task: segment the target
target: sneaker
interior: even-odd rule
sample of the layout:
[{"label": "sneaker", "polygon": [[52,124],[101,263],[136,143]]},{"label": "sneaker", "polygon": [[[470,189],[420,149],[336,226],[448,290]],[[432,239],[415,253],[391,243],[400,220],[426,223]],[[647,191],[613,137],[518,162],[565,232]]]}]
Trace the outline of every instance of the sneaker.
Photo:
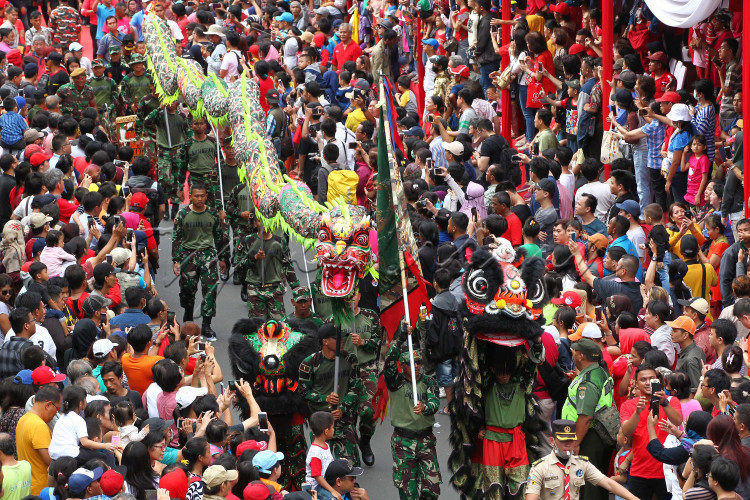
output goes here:
[{"label": "sneaker", "polygon": [[203,324],[201,330],[201,334],[206,338],[204,339],[208,342],[214,342],[218,339],[217,338],[215,333],[209,324]]},{"label": "sneaker", "polygon": [[444,399],[446,398],[446,394],[445,389],[444,387],[440,387],[439,390],[439,398]]},{"label": "sneaker", "polygon": [[204,338],[206,342],[215,342],[218,340],[215,333],[213,331],[209,334],[204,334]]}]

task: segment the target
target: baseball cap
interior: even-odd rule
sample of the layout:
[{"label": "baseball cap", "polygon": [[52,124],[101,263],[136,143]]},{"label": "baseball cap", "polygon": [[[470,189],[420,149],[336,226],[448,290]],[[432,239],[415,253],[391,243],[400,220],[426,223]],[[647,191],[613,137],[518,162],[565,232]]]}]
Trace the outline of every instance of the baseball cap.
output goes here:
[{"label": "baseball cap", "polygon": [[311,298],[311,293],[309,288],[304,286],[300,286],[293,289],[292,294],[292,298],[295,302],[301,299],[305,299],[310,300]]},{"label": "baseball cap", "polygon": [[648,60],[661,62],[662,64],[666,65],[667,61],[667,56],[663,51],[659,51],[654,53],[647,57]]},{"label": "baseball cap", "polygon": [[119,493],[124,483],[124,475],[112,469],[110,469],[103,473],[100,479],[100,484],[103,494],[112,497]]},{"label": "baseball cap", "polygon": [[202,472],[202,479],[206,486],[210,488],[223,484],[224,482],[237,480],[238,476],[238,470],[226,470],[222,465],[211,465]]},{"label": "baseball cap", "polygon": [[451,68],[450,71],[452,74],[461,76],[467,78],[471,77],[470,76],[470,69],[465,65],[460,65],[453,68]]},{"label": "baseball cap", "polygon": [[557,4],[553,4],[549,5],[549,11],[555,13],[559,13],[563,15],[570,15],[571,11],[570,6],[564,2]]},{"label": "baseball cap", "polygon": [[268,443],[264,441],[246,440],[248,441],[244,441],[237,446],[236,452],[236,456],[240,457],[244,451],[248,450],[263,451],[268,448]]},{"label": "baseball cap", "polygon": [[626,211],[629,214],[635,219],[639,218],[641,212],[639,203],[634,200],[626,200],[621,203],[616,203],[616,208]]},{"label": "baseball cap", "polygon": [[48,60],[59,63],[63,61],[63,56],[59,52],[53,51],[47,57]]},{"label": "baseball cap", "polygon": [[96,265],[93,270],[93,274],[95,281],[99,283],[103,283],[106,278],[110,275],[115,273],[115,269],[112,265],[105,262],[103,262]]},{"label": "baseball cap", "polygon": [[[29,158],[35,153],[43,153],[43,150],[41,146],[37,144],[28,144],[24,150],[24,158]],[[34,129],[29,129],[26,131],[31,130],[36,130]]]},{"label": "baseball cap", "polygon": [[[337,333],[337,328],[331,323],[326,323],[318,329],[318,336],[320,340],[323,340],[336,337]],[[341,331],[341,337],[343,338],[348,334],[344,331]]]},{"label": "baseball cap", "polygon": [[[402,363],[410,363],[410,357],[408,349],[406,350],[401,352],[400,356],[399,357],[399,361]],[[422,355],[420,350],[414,349],[413,354],[415,362],[422,359]]]},{"label": "baseball cap", "polygon": [[259,483],[251,483],[247,485],[243,491],[243,500],[266,500],[270,498],[271,493],[266,485],[258,482]]},{"label": "baseball cap", "polygon": [[110,253],[112,257],[112,261],[113,265],[117,267],[121,267],[131,256],[132,250],[120,247],[118,247],[113,249]]},{"label": "baseball cap", "polygon": [[313,40],[313,45],[321,49],[326,42],[326,38],[324,34],[320,32],[314,35]]},{"label": "baseball cap", "polygon": [[403,132],[403,135],[407,137],[411,136],[413,137],[417,137],[421,139],[423,139],[425,134],[423,129],[422,128],[418,126],[414,126]]},{"label": "baseball cap", "polygon": [[[23,138],[25,142],[29,143],[39,139],[43,138],[47,135],[39,130],[32,128],[28,128],[30,129],[25,130],[23,134]],[[25,158],[28,156],[24,156]]]},{"label": "baseball cap", "polygon": [[673,91],[666,92],[660,97],[656,99],[656,102],[670,102],[674,104],[680,103],[681,101],[680,95]]},{"label": "baseball cap", "polygon": [[[391,21],[387,19],[383,19],[378,23],[378,27],[382,27],[388,29],[393,29],[394,25]],[[431,39],[429,40],[433,40],[435,39]]]},{"label": "baseball cap", "polygon": [[79,468],[75,470],[68,479],[68,487],[71,493],[76,494],[83,494],[90,484],[100,479],[103,473],[102,467],[98,467],[93,470],[89,470],[84,468]]},{"label": "baseball cap", "polygon": [[349,461],[345,459],[338,459],[331,462],[325,472],[325,479],[330,484],[335,484],[335,480],[338,478],[352,476],[359,476],[363,474],[363,469],[359,467],[353,467]]},{"label": "baseball cap", "polygon": [[33,370],[26,369],[18,372],[15,376],[13,382],[16,384],[29,385],[33,385],[33,380],[31,376]]},{"label": "baseball cap", "polygon": [[568,50],[569,55],[575,55],[586,51],[586,49],[583,45],[579,44],[572,44]]},{"label": "baseball cap", "polygon": [[131,34],[127,34],[122,37],[122,45],[128,47],[126,48],[131,48],[128,46],[134,45],[135,41],[132,35]]},{"label": "baseball cap", "polygon": [[439,43],[436,39],[432,38],[429,38],[427,39],[422,40],[422,44],[425,45],[429,45],[433,47],[436,51],[439,47]]},{"label": "baseball cap", "polygon": [[40,238],[36,240],[32,246],[32,256],[36,255],[43,250],[46,246],[46,242],[44,239]]},{"label": "baseball cap", "polygon": [[117,53],[121,53],[121,46],[117,45],[111,45],[109,48],[109,52],[110,54]]},{"label": "baseball cap", "polygon": [[79,43],[78,42],[74,42],[70,44],[69,49],[72,52],[83,50],[83,46]]},{"label": "baseball cap", "polygon": [[328,17],[330,14],[329,10],[325,7],[320,7],[314,10],[314,12],[315,14],[320,15],[326,17]]},{"label": "baseball cap", "polygon": [[576,292],[568,290],[564,292],[561,297],[551,299],[550,302],[556,305],[563,305],[568,306],[575,309],[575,308],[580,307],[582,303],[581,298]]},{"label": "baseball cap", "polygon": [[674,122],[679,121],[691,121],[691,118],[688,106],[684,104],[680,103],[675,103],[670,111],[667,115],[668,119]]},{"label": "baseball cap", "polygon": [[149,426],[149,432],[156,432],[163,431],[170,427],[174,422],[174,420],[164,420],[160,418],[150,418],[145,420],[142,424],[141,429],[147,425]]},{"label": "baseball cap", "polygon": [[281,22],[293,23],[294,19],[292,14],[288,12],[285,12],[275,17],[275,20]]},{"label": "baseball cap", "polygon": [[63,374],[58,374],[53,371],[51,367],[44,365],[42,365],[33,370],[31,374],[31,379],[35,385],[44,385],[55,382],[63,382],[67,377]]},{"label": "baseball cap", "polygon": [[313,33],[312,33],[308,31],[304,31],[300,36],[301,40],[306,43],[308,43],[308,44],[312,42],[314,37]]},{"label": "baseball cap", "polygon": [[459,156],[463,155],[464,151],[464,146],[461,142],[457,141],[452,142],[443,144],[444,150],[450,152],[455,156]]},{"label": "baseball cap", "polygon": [[680,240],[680,250],[684,257],[692,258],[697,256],[699,249],[699,245],[696,237],[691,234],[685,234]]},{"label": "baseball cap", "polygon": [[555,182],[548,178],[544,178],[539,181],[538,185],[539,189],[541,189],[551,194],[555,193],[557,189]]},{"label": "baseball cap", "polygon": [[588,239],[589,243],[594,245],[597,248],[601,250],[606,249],[608,245],[607,237],[600,233],[596,233],[589,236]]},{"label": "baseball cap", "polygon": [[92,349],[93,353],[95,357],[102,357],[107,355],[115,348],[115,344],[111,340],[104,338],[106,339],[100,339],[94,342]]},{"label": "baseball cap", "polygon": [[277,463],[284,459],[284,454],[280,452],[275,452],[271,450],[264,450],[257,453],[253,458],[253,466],[258,469],[261,473],[270,474],[273,470]]},{"label": "baseball cap", "polygon": [[35,212],[30,215],[29,220],[29,224],[31,228],[37,228],[37,229],[42,227],[53,220],[52,218],[44,214],[39,212]]},{"label": "baseball cap", "polygon": [[51,158],[51,155],[48,155],[42,152],[37,152],[30,155],[29,162],[35,167],[41,166],[43,163]]},{"label": "baseball cap", "polygon": [[709,311],[709,304],[704,298],[700,297],[694,297],[688,300],[679,299],[677,303],[685,307],[689,307],[693,309],[699,313],[704,315],[708,315]]},{"label": "baseball cap", "polygon": [[111,299],[97,295],[92,294],[87,297],[84,301],[82,305],[83,310],[86,314],[93,315],[101,309],[105,307],[109,307],[112,303]]},{"label": "baseball cap", "polygon": [[143,208],[145,209],[148,203],[148,198],[146,194],[141,192],[137,192],[132,195],[130,203],[131,207],[139,208]]},{"label": "baseball cap", "polygon": [[678,328],[687,331],[691,336],[694,335],[696,328],[694,321],[690,318],[684,315],[683,315],[672,321],[667,321],[666,324],[672,328]]},{"label": "baseball cap", "polygon": [[446,56],[440,55],[434,55],[436,56],[432,56],[429,60],[433,65],[437,65],[440,66],[444,68],[448,66],[448,59]]},{"label": "baseball cap", "polygon": [[572,343],[571,349],[581,352],[589,358],[593,360],[600,360],[602,356],[602,351],[600,346],[595,342],[589,338],[583,338],[579,340]]},{"label": "baseball cap", "polygon": [[631,91],[623,88],[617,90],[615,94],[615,98],[616,102],[627,105],[631,104],[633,101],[633,97]]},{"label": "baseball cap", "polygon": [[177,409],[183,410],[191,406],[198,397],[206,395],[208,391],[206,387],[200,388],[189,386],[183,386],[178,389],[175,400]]},{"label": "baseball cap", "polygon": [[278,104],[280,101],[280,95],[277,89],[273,88],[267,91],[266,96],[266,100],[268,104]]},{"label": "baseball cap", "polygon": [[629,84],[633,84],[637,81],[637,77],[635,73],[629,70],[623,70],[615,77],[619,80]]},{"label": "baseball cap", "polygon": [[[185,471],[181,469],[176,469],[162,476],[159,482],[159,488],[168,489],[170,498],[182,499],[186,497],[188,488],[188,480]],[[150,425],[150,430],[154,430],[153,425]],[[147,420],[161,420],[159,419],[153,418]]]}]

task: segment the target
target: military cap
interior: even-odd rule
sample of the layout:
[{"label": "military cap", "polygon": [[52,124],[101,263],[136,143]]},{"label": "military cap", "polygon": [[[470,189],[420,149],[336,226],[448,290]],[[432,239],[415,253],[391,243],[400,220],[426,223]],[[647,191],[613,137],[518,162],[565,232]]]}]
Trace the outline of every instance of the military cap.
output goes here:
[{"label": "military cap", "polygon": [[576,440],[577,438],[575,429],[576,427],[576,423],[570,420],[556,419],[551,424],[552,432],[555,438],[561,441]]},{"label": "military cap", "polygon": [[583,338],[575,342],[571,345],[571,349],[578,351],[587,356],[590,360],[594,360],[599,361],[602,357],[602,351],[600,345],[588,338]]}]

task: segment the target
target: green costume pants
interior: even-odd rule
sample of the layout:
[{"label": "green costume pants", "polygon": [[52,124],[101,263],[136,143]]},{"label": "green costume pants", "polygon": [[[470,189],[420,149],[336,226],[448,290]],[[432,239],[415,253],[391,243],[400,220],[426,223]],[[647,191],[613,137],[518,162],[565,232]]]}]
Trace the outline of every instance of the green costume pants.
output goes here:
[{"label": "green costume pants", "polygon": [[216,299],[218,283],[218,272],[217,253],[214,248],[194,251],[181,265],[179,283],[179,290],[180,305],[186,311],[194,309],[199,280],[201,283],[202,297],[200,315],[204,317],[213,317],[216,313]]},{"label": "green costume pants", "polygon": [[440,493],[441,476],[437,459],[436,446],[436,440],[434,433],[422,438],[406,438],[394,432],[391,439],[391,445],[393,461],[393,482],[402,500],[437,499]]},{"label": "green costume pants", "polygon": [[279,282],[264,286],[252,284],[248,284],[248,299],[249,317],[261,317],[266,320],[273,319],[279,321],[284,315],[284,307],[283,300],[285,288],[283,282]]}]

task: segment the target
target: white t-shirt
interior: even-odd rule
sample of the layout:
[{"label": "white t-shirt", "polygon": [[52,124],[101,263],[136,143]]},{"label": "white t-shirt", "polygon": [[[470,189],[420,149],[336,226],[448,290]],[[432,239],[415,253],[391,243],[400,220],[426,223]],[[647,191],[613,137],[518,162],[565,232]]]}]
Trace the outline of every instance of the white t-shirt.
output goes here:
[{"label": "white t-shirt", "polygon": [[604,223],[608,224],[607,216],[610,209],[615,201],[615,197],[612,193],[608,184],[597,181],[588,183],[579,188],[575,195],[575,202],[577,202],[582,195],[586,193],[594,196],[598,202],[594,215]]},{"label": "white t-shirt", "polygon": [[32,213],[31,204],[33,200],[36,195],[31,196],[27,196],[23,198],[15,209],[14,208],[13,214],[22,219],[31,213]]},{"label": "white t-shirt", "polygon": [[560,176],[559,181],[563,186],[569,190],[571,198],[575,197],[574,196],[575,190],[575,183],[576,179],[574,174],[566,174],[562,173]]},{"label": "white t-shirt", "polygon": [[[47,329],[37,322],[36,325],[36,333],[28,339],[34,344],[39,346],[56,361],[56,353],[57,349],[53,340]],[[5,334],[4,343],[8,342],[15,334],[12,328]]]},{"label": "white t-shirt", "polygon": [[286,40],[284,44],[284,63],[287,68],[294,68],[297,64],[297,55],[299,48],[298,43],[296,38],[290,35]]},{"label": "white t-shirt", "polygon": [[163,392],[159,385],[155,382],[150,384],[145,393],[146,399],[146,405],[148,413],[150,418],[159,418],[159,413],[157,405],[157,397]]},{"label": "white t-shirt", "polygon": [[628,230],[626,234],[628,238],[635,247],[640,259],[645,259],[646,255],[646,248],[640,248],[639,245],[646,245],[646,236],[644,231],[642,227],[638,226],[639,227],[633,228]]},{"label": "white t-shirt", "polygon": [[52,434],[52,438],[48,449],[50,457],[54,460],[64,456],[77,457],[80,451],[80,438],[88,436],[86,424],[84,419],[74,411],[69,412],[61,415],[56,424]]},{"label": "white t-shirt", "polygon": [[308,450],[306,458],[306,477],[305,484],[315,488],[319,484],[313,477],[311,473],[311,463],[314,461],[321,466],[320,476],[324,476],[327,468],[334,459],[330,450],[330,447],[327,443],[325,448],[313,443]]},{"label": "white t-shirt", "polygon": [[224,56],[222,60],[220,69],[227,72],[223,79],[229,83],[233,77],[239,76],[238,68],[239,62],[239,57],[241,57],[236,50],[232,50],[227,52]]}]

